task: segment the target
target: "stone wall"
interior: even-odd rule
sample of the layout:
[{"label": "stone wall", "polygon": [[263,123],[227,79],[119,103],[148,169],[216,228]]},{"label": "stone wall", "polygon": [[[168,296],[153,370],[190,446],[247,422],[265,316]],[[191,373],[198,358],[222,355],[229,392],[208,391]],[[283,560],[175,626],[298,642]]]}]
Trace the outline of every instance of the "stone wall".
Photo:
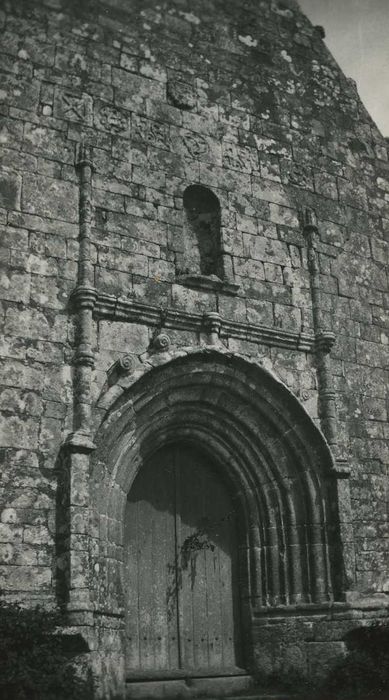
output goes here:
[{"label": "stone wall", "polygon": [[[291,0],[216,0],[212,2],[109,0],[97,2],[65,0],[3,0],[1,7],[0,167],[1,277],[1,452],[2,460],[0,588],[9,595],[56,604],[56,498],[60,451],[65,438],[83,426],[83,407],[97,403],[110,380],[107,373],[119,358],[129,355],[135,369],[162,328],[176,347],[208,344],[209,322],[202,314],[219,313],[214,331],[226,349],[259,361],[287,385],[325,433],[340,469],[351,474],[342,496],[345,507],[343,534],[349,590],[368,595],[388,592],[387,465],[388,236],[389,226],[389,167],[386,143],[361,103],[353,82],[344,76],[328,52],[320,36]],[[179,261],[183,252],[184,190],[195,183],[210,188],[220,202],[223,279],[180,278]],[[80,231],[89,244],[88,285],[97,289],[89,307],[87,354],[95,356],[95,370],[80,371],[82,390],[77,404],[75,353],[80,367],[91,365],[80,354],[80,306],[69,304],[70,294],[83,280],[79,252]],[[80,158],[80,143],[93,166],[91,226],[79,195],[84,175],[84,199],[88,200],[88,182]],[[330,363],[317,349],[318,333],[335,333]],[[332,391],[336,392],[337,434],[326,432],[326,419],[334,428]],[[92,410],[91,425],[97,426],[105,415],[102,408]]]}]

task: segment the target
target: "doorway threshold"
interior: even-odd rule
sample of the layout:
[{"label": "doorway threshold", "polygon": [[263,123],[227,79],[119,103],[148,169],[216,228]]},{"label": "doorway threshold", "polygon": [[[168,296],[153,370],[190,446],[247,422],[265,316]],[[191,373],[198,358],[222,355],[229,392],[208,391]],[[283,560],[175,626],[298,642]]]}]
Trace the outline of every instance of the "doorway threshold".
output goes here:
[{"label": "doorway threshold", "polygon": [[126,679],[127,682],[142,681],[170,680],[186,678],[205,678],[243,676],[249,674],[245,668],[235,667],[208,669],[210,668],[196,669],[189,669],[135,670],[130,670],[127,672]]},{"label": "doorway threshold", "polygon": [[218,671],[193,671],[180,669],[173,675],[166,674],[157,676],[155,671],[151,673],[147,677],[137,678],[130,674],[127,676],[126,691],[126,700],[157,700],[161,699],[178,700],[190,700],[196,698],[225,698],[245,694],[253,688],[253,678],[242,669]]}]

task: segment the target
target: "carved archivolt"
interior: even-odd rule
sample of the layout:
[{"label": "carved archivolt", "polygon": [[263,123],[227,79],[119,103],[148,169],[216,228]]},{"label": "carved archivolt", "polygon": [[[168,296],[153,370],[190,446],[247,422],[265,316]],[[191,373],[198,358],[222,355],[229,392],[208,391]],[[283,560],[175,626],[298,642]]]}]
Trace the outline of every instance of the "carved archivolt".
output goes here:
[{"label": "carved archivolt", "polygon": [[[97,432],[92,476],[95,519],[100,524],[96,547],[100,572],[107,568],[106,576],[99,576],[101,588],[97,595],[101,609],[110,614],[121,610],[121,553],[124,509],[131,485],[144,460],[161,447],[179,441],[200,445],[221,468],[231,482],[242,521],[240,545],[246,553],[247,596],[254,610],[279,606],[329,602],[340,598],[342,582],[336,578],[335,571],[341,572],[335,470],[327,443],[300,403],[280,381],[258,365],[227,352],[208,347],[200,349],[184,349],[151,356],[144,367],[118,379],[117,383],[105,396],[99,407],[106,409],[105,418]],[[105,586],[104,581],[110,581],[109,590]]]}]

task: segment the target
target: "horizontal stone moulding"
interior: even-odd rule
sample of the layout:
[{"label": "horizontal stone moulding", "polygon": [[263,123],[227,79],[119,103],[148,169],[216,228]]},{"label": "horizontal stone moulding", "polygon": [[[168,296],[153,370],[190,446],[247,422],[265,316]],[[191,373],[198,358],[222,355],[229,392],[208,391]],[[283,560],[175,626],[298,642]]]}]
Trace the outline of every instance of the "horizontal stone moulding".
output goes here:
[{"label": "horizontal stone moulding", "polygon": [[344,601],[333,601],[329,600],[316,603],[303,603],[286,605],[264,606],[258,606],[253,609],[254,619],[259,619],[269,617],[284,617],[318,615],[328,614],[329,611],[334,612],[342,612],[348,609],[350,609],[351,605]]},{"label": "horizontal stone moulding", "polygon": [[[162,309],[158,306],[146,305],[132,300],[104,294],[98,294],[94,310],[95,318],[141,323],[148,325],[155,326],[159,324],[163,314],[163,325],[165,329],[185,330],[196,332],[200,332],[207,329],[208,324],[208,314],[192,313],[180,310]],[[266,345],[312,353],[315,348],[315,339],[312,334],[288,331],[269,326],[240,322],[229,321],[220,317],[220,337],[241,339]]]}]

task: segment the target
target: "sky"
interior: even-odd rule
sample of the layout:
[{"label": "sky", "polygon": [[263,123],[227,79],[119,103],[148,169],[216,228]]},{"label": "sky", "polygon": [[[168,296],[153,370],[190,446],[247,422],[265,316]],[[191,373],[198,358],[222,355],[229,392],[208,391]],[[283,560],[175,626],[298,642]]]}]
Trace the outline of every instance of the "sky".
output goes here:
[{"label": "sky", "polygon": [[357,81],[358,91],[366,107],[384,136],[389,137],[389,0],[299,0],[302,9],[314,25],[322,25],[326,32],[326,43],[345,74]]}]

